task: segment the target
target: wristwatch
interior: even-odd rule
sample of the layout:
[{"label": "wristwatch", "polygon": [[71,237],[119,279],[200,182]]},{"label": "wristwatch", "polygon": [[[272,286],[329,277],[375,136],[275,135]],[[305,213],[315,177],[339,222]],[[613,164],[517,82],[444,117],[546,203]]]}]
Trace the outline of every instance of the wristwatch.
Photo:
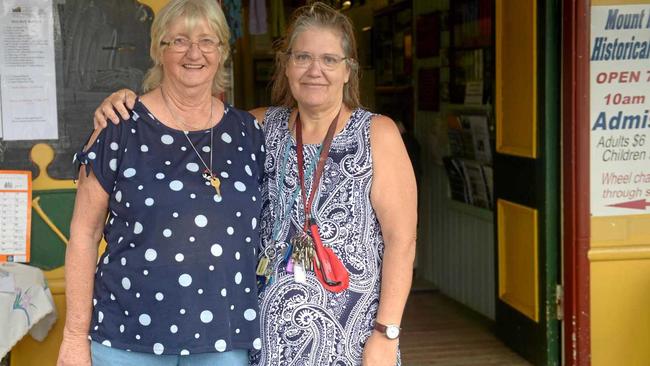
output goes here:
[{"label": "wristwatch", "polygon": [[394,340],[400,337],[401,328],[399,326],[392,324],[385,325],[375,321],[374,328],[376,330],[382,333],[389,339]]}]

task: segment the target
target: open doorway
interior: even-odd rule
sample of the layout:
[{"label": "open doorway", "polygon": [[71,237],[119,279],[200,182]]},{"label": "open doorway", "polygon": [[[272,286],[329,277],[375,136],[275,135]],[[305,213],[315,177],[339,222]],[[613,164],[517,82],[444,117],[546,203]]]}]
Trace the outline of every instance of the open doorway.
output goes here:
[{"label": "open doorway", "polygon": [[[362,104],[374,112],[386,114],[401,123],[418,178],[419,190],[419,221],[418,244],[414,287],[419,291],[414,292],[405,317],[405,328],[416,316],[415,329],[423,325],[441,326],[447,316],[436,310],[443,309],[476,320],[479,335],[493,335],[507,345],[505,356],[517,352],[536,365],[559,361],[559,326],[555,304],[558,285],[559,241],[559,96],[559,9],[551,2],[504,0],[445,0],[413,1],[366,0],[350,2],[342,11],[354,21],[362,70],[361,89]],[[269,93],[268,67],[272,67],[272,37],[244,35],[235,57],[235,65],[244,65],[235,74],[236,96],[240,96],[242,108],[254,107]],[[301,1],[286,1],[287,13]],[[409,346],[404,349],[405,360],[409,359]],[[343,7],[343,2],[332,1],[332,5]],[[459,337],[461,347],[467,339]]]}]

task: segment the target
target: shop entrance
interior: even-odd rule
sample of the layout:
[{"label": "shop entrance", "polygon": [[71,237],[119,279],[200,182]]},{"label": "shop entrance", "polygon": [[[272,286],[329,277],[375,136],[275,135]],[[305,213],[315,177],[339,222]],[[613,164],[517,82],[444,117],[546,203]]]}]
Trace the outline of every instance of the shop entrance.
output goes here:
[{"label": "shop entrance", "polygon": [[[331,1],[353,20],[357,33],[359,62],[362,69],[361,90],[362,104],[372,111],[388,115],[401,124],[419,179],[419,226],[416,277],[430,283],[441,296],[463,306],[498,336],[508,347],[535,364],[559,364],[561,350],[559,314],[560,274],[560,136],[560,11],[557,2],[504,0],[444,0],[414,1],[367,0],[346,2]],[[272,38],[245,34],[235,56],[235,97],[241,108],[251,108],[268,102],[269,76],[273,61]],[[285,1],[288,12],[301,1]],[[433,310],[428,316],[438,316]]]},{"label": "shop entrance", "polygon": [[559,205],[561,188],[560,169],[560,47],[560,13],[557,5],[551,2],[496,0],[496,127],[495,182],[497,261],[497,279],[496,316],[497,334],[510,347],[536,365],[560,365],[560,350],[561,287],[559,268],[561,210]]}]

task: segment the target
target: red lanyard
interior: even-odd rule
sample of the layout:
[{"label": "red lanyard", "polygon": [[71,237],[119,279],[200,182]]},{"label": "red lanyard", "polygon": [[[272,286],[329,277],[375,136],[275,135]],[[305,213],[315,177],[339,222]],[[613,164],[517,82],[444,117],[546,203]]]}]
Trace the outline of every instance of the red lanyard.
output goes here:
[{"label": "red lanyard", "polygon": [[307,198],[307,192],[305,188],[304,173],[304,164],[302,130],[302,124],[300,118],[299,111],[296,118],[297,159],[298,167],[298,172],[301,190],[301,196],[303,204],[305,217],[304,229],[307,234],[311,217],[310,213],[312,205],[324,168],[325,163],[334,135],[340,113],[340,109],[336,116],[331,122],[325,138],[323,141],[318,163],[314,174],[311,186],[311,194],[309,198]]}]

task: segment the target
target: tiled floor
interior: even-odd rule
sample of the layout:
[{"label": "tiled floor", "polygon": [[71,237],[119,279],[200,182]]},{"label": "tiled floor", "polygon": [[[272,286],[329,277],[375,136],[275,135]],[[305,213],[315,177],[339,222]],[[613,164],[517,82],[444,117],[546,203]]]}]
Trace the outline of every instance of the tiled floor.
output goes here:
[{"label": "tiled floor", "polygon": [[417,291],[410,294],[403,321],[403,335],[399,338],[403,364],[407,366],[417,366],[434,365],[457,366],[469,365],[473,366],[530,365],[499,341],[488,328],[488,323],[470,312],[457,303],[434,291]]}]

